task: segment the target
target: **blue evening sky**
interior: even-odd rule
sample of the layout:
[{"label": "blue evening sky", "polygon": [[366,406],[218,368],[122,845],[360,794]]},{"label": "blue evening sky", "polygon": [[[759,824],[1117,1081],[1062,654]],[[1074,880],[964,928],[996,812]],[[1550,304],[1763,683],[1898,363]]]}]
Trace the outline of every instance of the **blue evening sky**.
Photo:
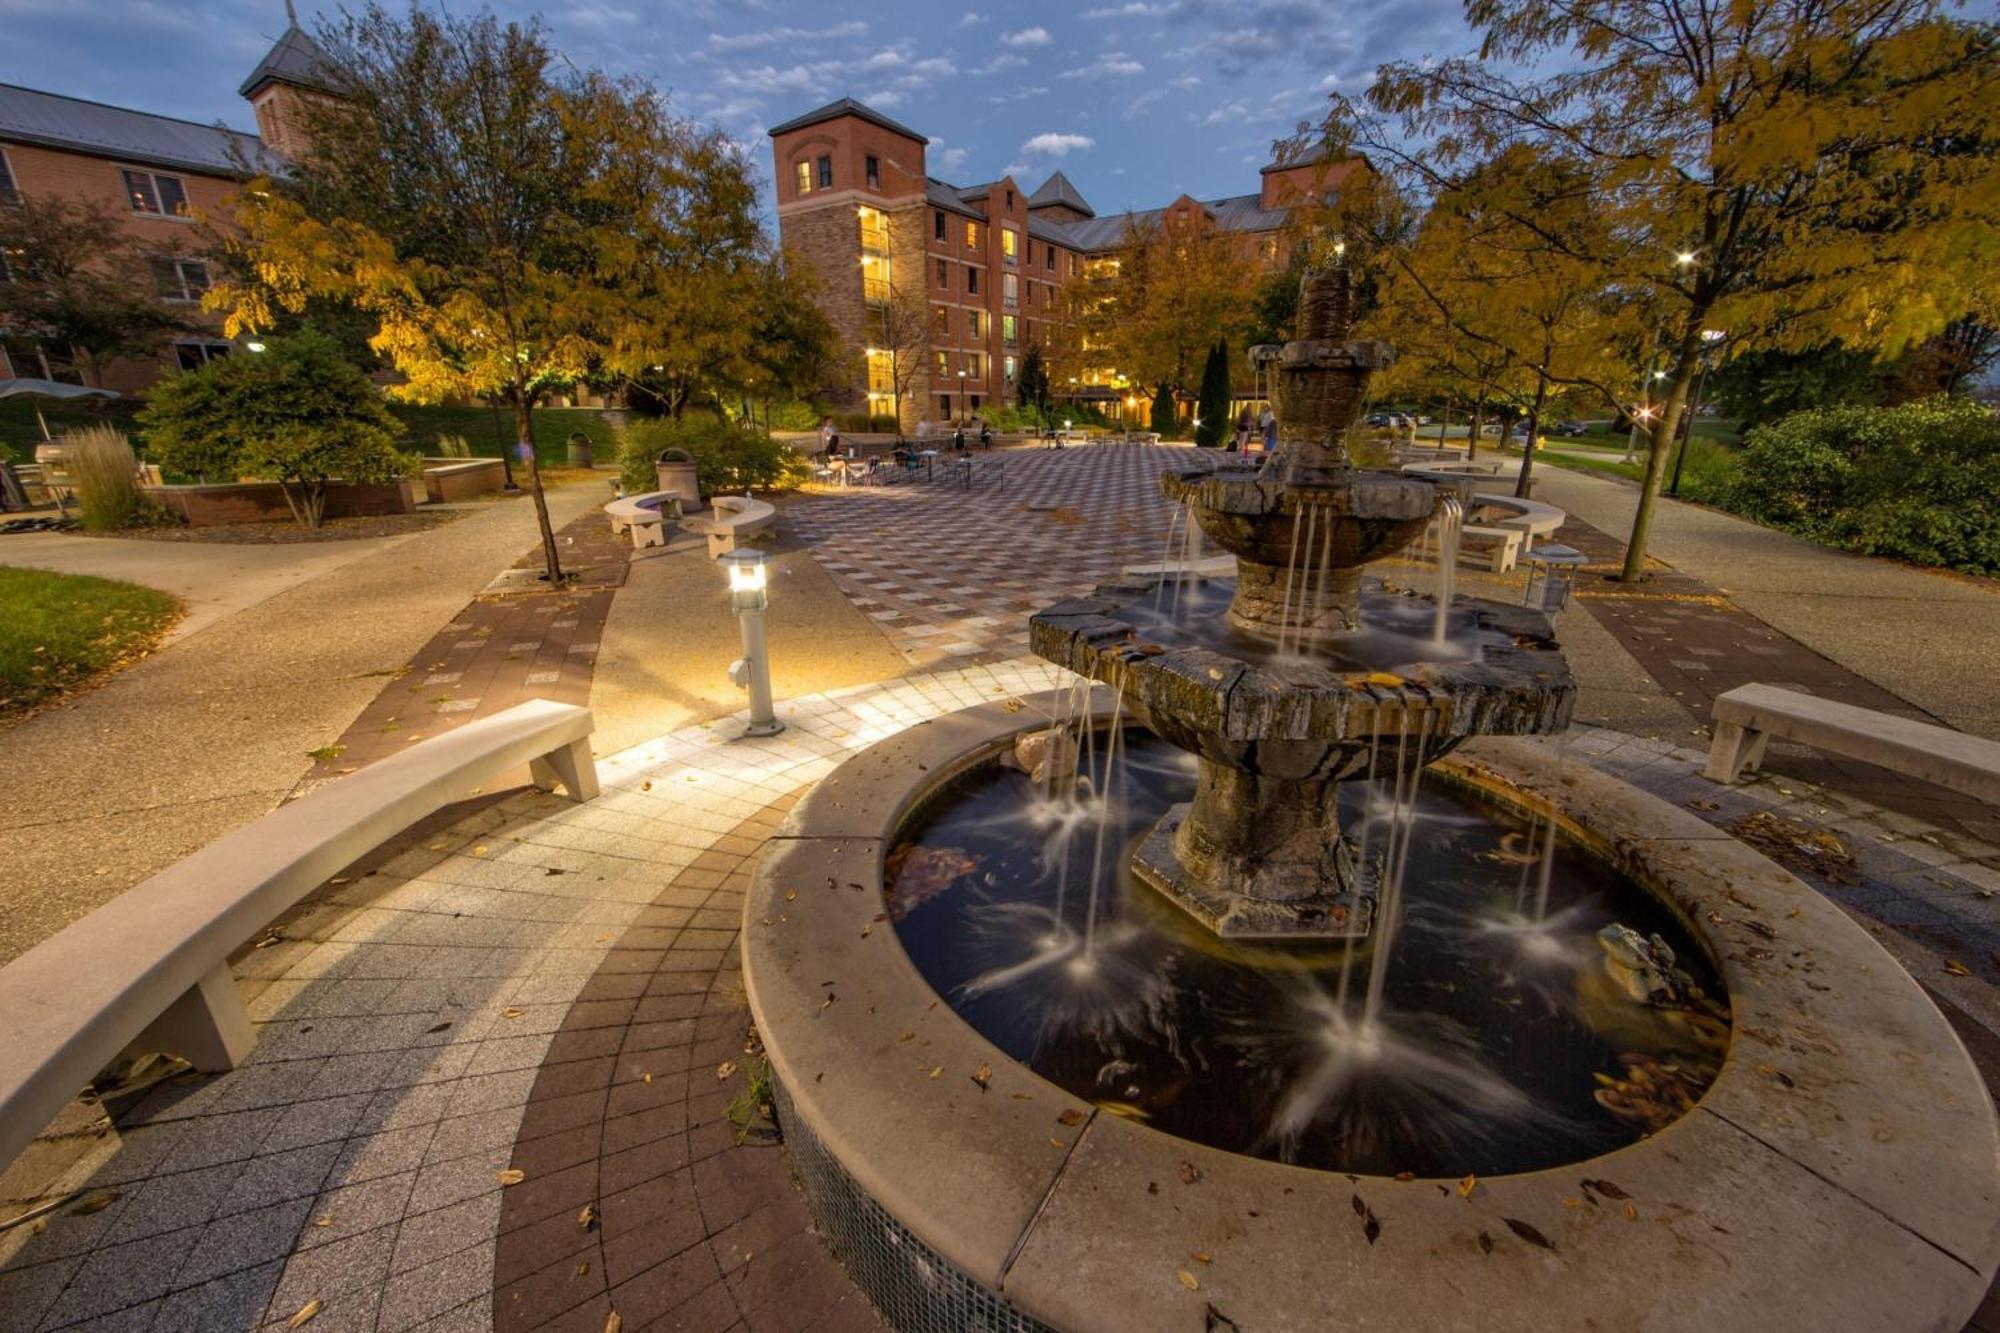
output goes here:
[{"label": "blue evening sky", "polygon": [[[1011,172],[1030,189],[1060,166],[1101,213],[1164,204],[1183,191],[1207,197],[1254,191],[1272,139],[1321,114],[1327,89],[1361,90],[1383,60],[1459,53],[1473,43],[1455,0],[1404,0],[1390,4],[1337,4],[1295,0],[1032,0],[1003,7],[985,0],[892,0],[868,6],[786,0],[566,0],[540,5],[508,1],[494,6],[504,17],[539,15],[570,60],[652,80],[682,113],[716,124],[755,148],[754,160],[769,173],[767,127],[838,96],[852,95],[932,138],[930,173],[964,185]],[[235,89],[285,25],[283,0],[96,0],[0,0],[0,81],[245,129],[254,121]],[[308,31],[320,6],[297,0]]]}]

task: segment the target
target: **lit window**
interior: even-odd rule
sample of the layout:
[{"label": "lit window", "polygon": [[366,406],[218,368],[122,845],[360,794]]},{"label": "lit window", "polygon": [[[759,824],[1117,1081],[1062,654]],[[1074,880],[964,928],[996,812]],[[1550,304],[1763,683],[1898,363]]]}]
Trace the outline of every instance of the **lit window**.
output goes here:
[{"label": "lit window", "polygon": [[868,155],[865,159],[865,175],[868,188],[880,190],[880,181],[879,162],[876,156]]},{"label": "lit window", "polygon": [[982,320],[982,313],[977,310],[967,310],[968,336],[973,340],[979,340],[981,336]]},{"label": "lit window", "polygon": [[979,224],[975,222],[967,222],[965,228],[965,243],[968,248],[977,249],[979,245]]},{"label": "lit window", "polygon": [[943,350],[937,350],[935,354],[936,370],[941,377],[949,374],[949,354]]},{"label": "lit window", "polygon": [[175,343],[176,358],[180,369],[184,371],[197,371],[210,361],[225,359],[232,349],[228,343],[201,341],[184,341]]},{"label": "lit window", "polygon": [[1005,301],[1009,306],[1018,303],[1018,279],[1016,274],[1010,272],[1003,274],[1003,296]]},{"label": "lit window", "polygon": [[817,160],[817,181],[819,189],[827,189],[833,186],[833,167],[830,155],[820,155]]},{"label": "lit window", "polygon": [[1014,381],[1016,373],[1016,358],[1010,354],[1004,358],[1004,372],[1005,378],[1010,384]]},{"label": "lit window", "polygon": [[1010,346],[1016,343],[1016,321],[1013,315],[1002,315],[1002,341]]},{"label": "lit window", "polygon": [[157,292],[162,299],[172,302],[197,302],[211,284],[206,261],[157,258],[150,261]]},{"label": "lit window", "polygon": [[796,164],[795,173],[797,192],[801,195],[809,194],[812,189],[812,176],[811,165],[808,161],[802,160]]},{"label": "lit window", "polygon": [[190,212],[184,183],[179,177],[125,169],[122,173],[132,212],[177,217],[189,217]]},{"label": "lit window", "polygon": [[1019,239],[1019,234],[1014,228],[1008,227],[1002,229],[1002,250],[1005,261],[1010,264],[1016,262]]}]

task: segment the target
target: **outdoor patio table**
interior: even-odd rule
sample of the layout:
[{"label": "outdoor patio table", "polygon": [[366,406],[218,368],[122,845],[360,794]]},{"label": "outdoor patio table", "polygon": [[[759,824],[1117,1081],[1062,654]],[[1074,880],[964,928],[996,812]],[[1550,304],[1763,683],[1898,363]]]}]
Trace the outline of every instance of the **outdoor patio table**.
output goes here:
[{"label": "outdoor patio table", "polygon": [[934,480],[934,464],[940,450],[934,449],[925,449],[920,452],[919,456],[924,462],[926,481]]}]

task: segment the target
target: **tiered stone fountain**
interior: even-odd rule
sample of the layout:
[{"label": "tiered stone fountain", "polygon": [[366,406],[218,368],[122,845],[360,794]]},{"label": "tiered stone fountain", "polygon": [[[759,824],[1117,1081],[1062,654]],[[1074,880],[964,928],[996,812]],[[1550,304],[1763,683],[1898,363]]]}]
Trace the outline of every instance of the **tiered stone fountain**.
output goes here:
[{"label": "tiered stone fountain", "polygon": [[1365,937],[1373,923],[1376,873],[1358,860],[1337,816],[1337,785],[1393,763],[1429,763],[1471,735],[1553,733],[1567,724],[1575,686],[1544,615],[1519,606],[1459,597],[1450,609],[1459,621],[1450,641],[1377,636],[1363,655],[1393,654],[1357,671],[1355,647],[1366,633],[1367,565],[1402,552],[1423,532],[1440,500],[1432,482],[1355,466],[1346,447],[1371,373],[1394,360],[1386,343],[1350,340],[1350,288],[1344,268],[1311,273],[1303,283],[1299,335],[1276,355],[1279,448],[1260,465],[1174,471],[1161,478],[1164,493],[1188,505],[1206,536],[1238,557],[1227,624],[1275,651],[1239,652],[1243,639],[1225,633],[1206,643],[1161,643],[1130,610],[1159,601],[1157,579],[1111,584],[1033,616],[1032,644],[1041,657],[1117,688],[1130,712],[1167,740],[1199,757],[1197,795],[1162,818],[1134,857],[1143,879],[1225,938]]}]

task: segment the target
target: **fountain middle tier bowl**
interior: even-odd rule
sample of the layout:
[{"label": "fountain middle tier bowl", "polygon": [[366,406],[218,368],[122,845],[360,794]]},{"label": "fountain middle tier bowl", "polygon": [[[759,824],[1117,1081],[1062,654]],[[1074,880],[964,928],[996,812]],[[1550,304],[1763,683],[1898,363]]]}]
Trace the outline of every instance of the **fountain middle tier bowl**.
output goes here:
[{"label": "fountain middle tier bowl", "polygon": [[1527,607],[1461,596],[1447,610],[1440,639],[1432,600],[1367,584],[1362,591],[1363,630],[1315,642],[1308,652],[1283,652],[1269,637],[1235,628],[1210,610],[1230,600],[1234,582],[1170,575],[1102,583],[1093,594],[1060,602],[1031,617],[1031,647],[1040,657],[1120,691],[1129,714],[1175,744],[1205,759],[1276,776],[1338,780],[1378,741],[1393,748],[1401,739],[1433,759],[1467,736],[1547,734],[1567,726],[1577,687],[1545,615]]},{"label": "fountain middle tier bowl", "polygon": [[1435,511],[1437,492],[1433,483],[1392,472],[1348,469],[1332,485],[1286,485],[1281,458],[1258,468],[1236,465],[1163,474],[1159,485],[1166,498],[1189,504],[1206,537],[1243,559],[1265,566],[1349,569],[1397,554],[1419,536]]}]

